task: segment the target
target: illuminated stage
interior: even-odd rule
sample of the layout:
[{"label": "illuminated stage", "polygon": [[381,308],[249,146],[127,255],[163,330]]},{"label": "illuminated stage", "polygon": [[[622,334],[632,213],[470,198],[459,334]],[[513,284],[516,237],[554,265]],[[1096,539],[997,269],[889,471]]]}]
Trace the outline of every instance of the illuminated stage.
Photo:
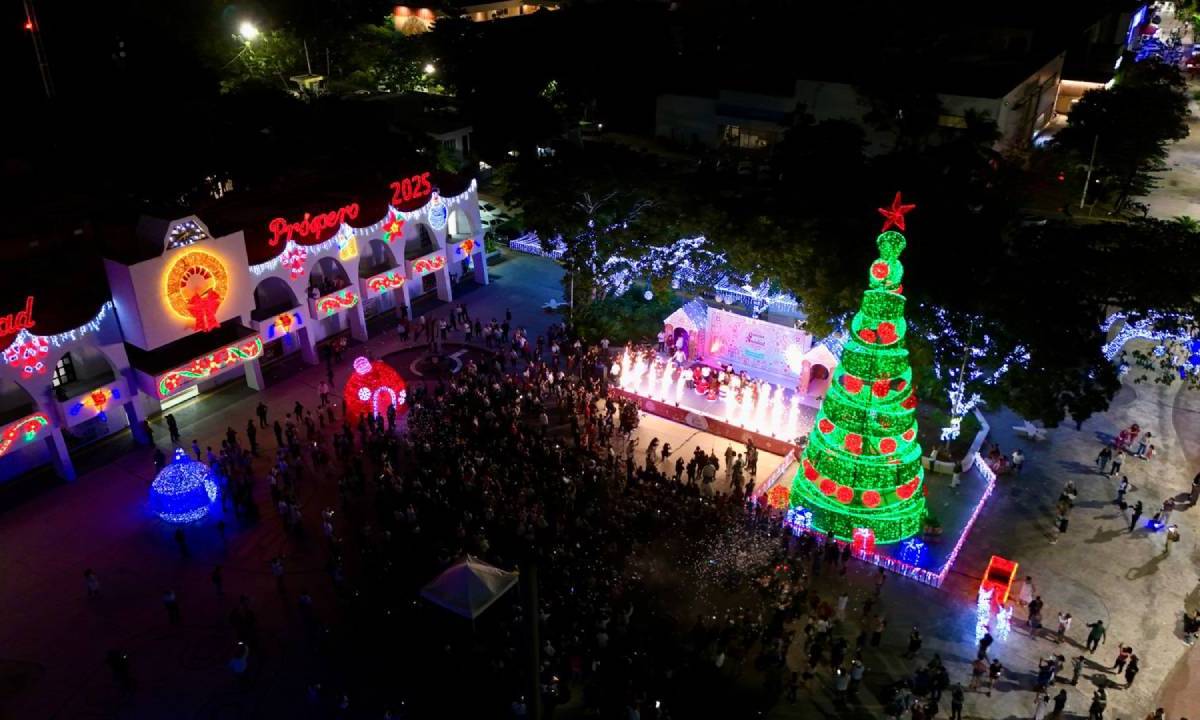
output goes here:
[{"label": "illuminated stage", "polygon": [[623,353],[617,360],[619,375],[610,381],[610,394],[635,401],[642,410],[718,436],[744,443],[750,438],[759,449],[782,456],[795,449],[797,439],[810,432],[816,413],[816,404],[793,389],[758,378],[750,378],[758,392],[738,379],[734,382],[741,386],[740,401],[733,383],[703,395],[693,385],[693,373],[690,367],[683,369],[650,352],[635,352],[631,355]]}]

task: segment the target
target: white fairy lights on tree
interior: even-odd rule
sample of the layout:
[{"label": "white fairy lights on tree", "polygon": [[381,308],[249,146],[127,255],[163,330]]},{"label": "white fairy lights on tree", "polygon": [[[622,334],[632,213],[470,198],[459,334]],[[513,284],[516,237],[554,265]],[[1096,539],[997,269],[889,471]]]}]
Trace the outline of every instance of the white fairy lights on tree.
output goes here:
[{"label": "white fairy lights on tree", "polygon": [[[977,316],[956,316],[940,306],[922,306],[930,312],[934,321],[924,334],[933,347],[932,365],[935,376],[945,383],[949,402],[950,425],[942,428],[940,439],[946,441],[956,439],[961,433],[961,420],[983,402],[979,389],[980,385],[994,386],[1012,366],[1025,364],[1030,357],[1024,346],[1018,345],[1005,354],[992,336],[976,330],[983,321]],[[960,334],[955,328],[965,321],[968,328],[965,334]]]}]

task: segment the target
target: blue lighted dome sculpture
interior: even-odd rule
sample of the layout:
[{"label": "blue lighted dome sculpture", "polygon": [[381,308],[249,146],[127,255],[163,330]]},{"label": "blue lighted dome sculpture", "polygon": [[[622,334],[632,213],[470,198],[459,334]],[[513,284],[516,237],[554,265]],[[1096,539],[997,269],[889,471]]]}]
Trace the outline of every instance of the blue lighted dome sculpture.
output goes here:
[{"label": "blue lighted dome sculpture", "polygon": [[171,462],[157,475],[150,488],[150,508],[162,519],[170,523],[179,524],[193,522],[206,516],[212,503],[217,499],[218,489],[208,465],[190,459],[184,449],[176,448]]}]

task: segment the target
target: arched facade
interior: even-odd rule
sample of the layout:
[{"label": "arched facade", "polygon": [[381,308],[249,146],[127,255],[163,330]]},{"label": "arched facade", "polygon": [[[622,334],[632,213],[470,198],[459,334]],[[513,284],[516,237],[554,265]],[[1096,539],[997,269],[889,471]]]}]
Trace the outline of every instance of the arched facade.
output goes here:
[{"label": "arched facade", "polygon": [[450,238],[459,240],[473,236],[479,232],[478,224],[473,224],[467,213],[461,206],[455,206],[449,213],[448,217],[447,230]]},{"label": "arched facade", "polygon": [[350,286],[350,276],[342,262],[336,258],[327,256],[319,259],[312,267],[309,273],[309,287],[317,289],[320,295],[325,295]]},{"label": "arched facade", "polygon": [[[52,457],[65,476],[73,475],[63,432],[74,446],[86,435],[106,434],[130,425],[143,440],[142,419],[243,375],[254,390],[264,385],[260,366],[268,351],[286,355],[300,350],[309,364],[319,362],[319,344],[336,340],[367,341],[364,307],[371,301],[373,312],[410,312],[410,298],[424,292],[452,302],[451,269],[486,278],[475,183],[423,175],[408,177],[412,196],[397,197],[383,187],[378,197],[322,188],[308,197],[289,198],[278,207],[256,207],[257,197],[247,193],[208,209],[212,217],[144,218],[133,231],[138,241],[103,261],[109,300],[93,321],[72,329],[55,326],[47,316],[29,332],[46,328],[45,345],[24,378],[25,363],[0,364],[0,396],[9,395],[9,413],[42,418]],[[73,369],[73,378],[54,383],[54,367],[61,362]],[[450,195],[441,195],[438,188],[453,188]],[[0,427],[6,404],[0,399]]]},{"label": "arched facade", "polygon": [[406,231],[405,237],[404,254],[405,259],[411,261],[431,253],[444,246],[439,240],[436,232],[425,222],[413,222],[411,232]]},{"label": "arched facade", "polygon": [[360,279],[367,278],[397,267],[398,263],[390,245],[379,238],[372,238],[361,248],[358,263],[358,275]]},{"label": "arched facade", "polygon": [[287,281],[282,278],[274,276],[268,276],[257,283],[254,289],[254,297],[255,307],[251,317],[256,320],[262,320],[300,305],[297,295]]}]

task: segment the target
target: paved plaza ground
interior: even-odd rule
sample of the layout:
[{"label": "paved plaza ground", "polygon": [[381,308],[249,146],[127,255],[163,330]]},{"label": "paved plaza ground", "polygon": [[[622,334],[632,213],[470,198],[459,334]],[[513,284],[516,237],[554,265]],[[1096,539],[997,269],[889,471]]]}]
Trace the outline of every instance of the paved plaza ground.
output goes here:
[{"label": "paved plaza ground", "polygon": [[[1110,670],[1118,643],[1132,644],[1141,661],[1141,672],[1132,688],[1108,688],[1108,718],[1141,718],[1156,707],[1165,706],[1169,718],[1200,717],[1200,680],[1195,652],[1182,642],[1180,619],[1183,608],[1196,609],[1200,596],[1197,586],[1199,510],[1177,511],[1172,519],[1183,530],[1183,539],[1163,557],[1164,534],[1146,532],[1144,516],[1137,531],[1128,533],[1129,519],[1114,503],[1117,480],[1098,474],[1093,461],[1103,441],[1135,421],[1155,435],[1157,452],[1152,461],[1127,460],[1124,468],[1136,490],[1128,496],[1155,510],[1164,498],[1184,492],[1200,463],[1200,394],[1171,386],[1126,384],[1106,414],[1089,419],[1078,431],[1073,426],[1050,430],[1048,439],[1036,444],[1013,436],[1019,419],[1007,411],[988,413],[993,437],[1006,452],[1020,446],[1029,460],[1020,476],[1002,476],[951,576],[940,591],[908,581],[889,581],[883,600],[893,647],[882,653],[868,653],[867,689],[858,717],[880,716],[872,691],[891,678],[904,676],[939,652],[954,681],[966,683],[974,653],[974,595],[991,553],[1020,562],[1020,576],[1031,575],[1045,602],[1044,623],[1052,627],[1058,611],[1070,612],[1075,620],[1065,644],[1029,637],[1023,609],[1016,612],[1015,633],[992,649],[1008,671],[992,696],[968,692],[964,716],[983,718],[1031,718],[1034,700],[1032,685],[1039,658],[1058,652],[1069,658],[1082,653],[1090,659],[1078,688],[1069,687],[1068,716],[1085,716],[1095,686],[1125,681]],[[796,705],[780,704],[772,715],[776,717],[846,717],[834,707],[828,692],[821,688]],[[1054,504],[1067,480],[1074,480],[1080,492],[1066,536],[1050,545]],[[925,638],[918,661],[903,661],[895,652],[915,623]],[[1085,624],[1100,619],[1109,627],[1106,643],[1093,655],[1084,651]],[[871,569],[859,568],[850,578],[852,612],[868,594]],[[789,664],[799,668],[800,654],[794,651]]]},{"label": "paved plaza ground", "polygon": [[[182,560],[168,529],[149,515],[143,505],[153,469],[150,449],[130,449],[71,483],[51,489],[0,513],[0,718],[261,718],[297,703],[311,679],[334,671],[315,659],[294,602],[299,589],[311,590],[318,613],[332,622],[340,620],[318,543],[295,545],[269,510],[249,529],[231,521],[223,542],[213,524],[187,531],[192,556]],[[868,677],[860,706],[836,709],[826,688],[815,682],[794,706],[782,701],[772,717],[879,717],[878,688],[917,666],[899,657],[909,626],[919,624],[926,640],[919,661],[939,652],[955,680],[966,681],[974,647],[974,592],[991,553],[1020,562],[1020,575],[1032,575],[1044,600],[1047,625],[1063,609],[1076,617],[1066,646],[1027,636],[1020,609],[1015,634],[992,649],[1010,671],[991,697],[969,693],[966,717],[1023,718],[1032,716],[1031,680],[1039,658],[1055,650],[1069,657],[1079,652],[1087,622],[1104,619],[1110,634],[1068,702],[1068,717],[1084,716],[1095,683],[1118,679],[1103,669],[1112,664],[1118,642],[1132,643],[1143,664],[1133,688],[1110,690],[1108,718],[1140,718],[1160,704],[1172,719],[1200,716],[1200,660],[1180,641],[1179,614],[1199,601],[1196,576],[1200,509],[1176,513],[1184,538],[1164,557],[1162,534],[1127,532],[1128,520],[1113,503],[1116,481],[1096,473],[1093,461],[1104,440],[1134,421],[1154,433],[1158,452],[1152,461],[1127,460],[1126,471],[1150,514],[1163,498],[1183,491],[1200,464],[1200,395],[1172,386],[1126,384],[1107,413],[1075,427],[1057,428],[1040,444],[1014,439],[1016,418],[1002,409],[987,413],[995,438],[1006,452],[1020,446],[1029,458],[1023,475],[1001,478],[950,578],[941,590],[894,577],[887,580],[882,602],[889,621],[882,653],[867,652]],[[236,383],[177,410],[184,440],[216,445],[228,425],[243,430],[261,396],[272,409],[272,418],[299,400],[312,406],[325,368],[303,368],[257,394]],[[544,301],[562,294],[553,262],[518,255],[494,268],[493,283],[463,295],[474,316],[502,318],[506,306],[535,335],[557,317],[541,312]],[[227,617],[240,593],[254,598],[264,649],[253,660],[253,692],[235,687],[226,666],[233,641]],[[657,418],[642,417],[642,447],[655,435],[687,454],[696,443],[721,455],[727,442]],[[1068,534],[1055,545],[1049,543],[1054,502],[1067,479],[1080,488]],[[130,652],[137,686],[133,698],[120,698],[103,658],[109,647]],[[822,593],[844,582],[852,588],[850,639],[874,569],[855,562],[845,580],[825,578]],[[334,487],[304,486],[301,504],[313,538],[319,510],[336,499]],[[184,624],[169,625],[160,597],[168,587],[179,594]],[[286,596],[277,593],[267,562],[286,552]],[[386,333],[366,345],[376,357],[402,351],[394,334]],[[89,566],[97,572],[103,587],[101,598],[86,599],[82,574]],[[218,562],[224,569],[224,596],[217,596],[208,576]],[[335,387],[340,387],[359,348],[353,348],[335,372]],[[760,481],[776,461],[765,456],[760,463]],[[155,436],[167,437],[160,422]]]}]

